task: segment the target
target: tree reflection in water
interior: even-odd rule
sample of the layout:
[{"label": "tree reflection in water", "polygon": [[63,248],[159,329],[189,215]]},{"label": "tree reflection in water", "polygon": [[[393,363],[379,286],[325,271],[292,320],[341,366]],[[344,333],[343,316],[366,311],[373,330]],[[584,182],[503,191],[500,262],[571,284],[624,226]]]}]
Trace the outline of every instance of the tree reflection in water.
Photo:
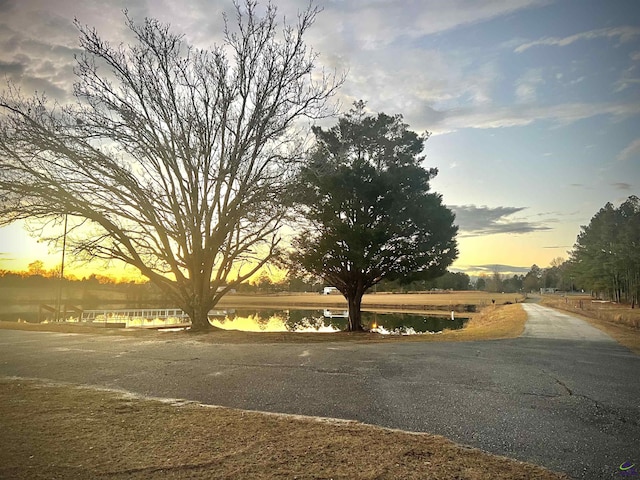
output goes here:
[{"label": "tree reflection in water", "polygon": [[[262,309],[252,310],[240,309],[222,312],[218,315],[210,316],[210,320],[213,325],[222,329],[259,332],[319,332],[328,333],[340,331],[346,329],[347,319],[344,310],[284,310]],[[392,313],[362,312],[362,320],[365,328],[385,334],[398,334],[433,333],[448,329],[461,329],[469,318],[458,317],[453,320],[448,316],[438,316],[414,314]]]}]

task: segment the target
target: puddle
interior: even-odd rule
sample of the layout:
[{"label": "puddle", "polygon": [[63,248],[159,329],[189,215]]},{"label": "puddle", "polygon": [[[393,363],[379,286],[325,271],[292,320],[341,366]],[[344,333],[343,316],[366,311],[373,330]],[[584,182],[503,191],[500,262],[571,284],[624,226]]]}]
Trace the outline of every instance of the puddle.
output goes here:
[{"label": "puddle", "polygon": [[[213,325],[222,329],[257,332],[322,332],[331,333],[346,329],[348,313],[343,310],[273,310],[261,309],[255,310],[237,309],[210,315],[210,321]],[[458,317],[452,320],[450,316],[438,316],[398,313],[388,313],[362,312],[362,322],[365,327],[382,334],[402,334],[435,333],[447,329],[461,329],[469,318]]]}]

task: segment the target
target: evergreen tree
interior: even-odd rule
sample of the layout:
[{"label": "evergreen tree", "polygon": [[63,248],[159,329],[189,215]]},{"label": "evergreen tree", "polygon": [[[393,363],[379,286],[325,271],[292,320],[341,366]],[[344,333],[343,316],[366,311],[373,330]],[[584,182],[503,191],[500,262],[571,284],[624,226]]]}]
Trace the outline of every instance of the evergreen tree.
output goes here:
[{"label": "evergreen tree", "polygon": [[633,307],[637,304],[640,291],[640,198],[632,195],[617,209],[609,202],[593,216],[588,226],[582,226],[571,255],[569,275],[574,276],[578,283],[598,294],[602,293],[614,301],[630,301]]},{"label": "evergreen tree", "polygon": [[383,279],[407,282],[430,279],[442,275],[457,256],[455,236],[454,214],[442,204],[441,195],[429,192],[429,182],[437,173],[437,169],[426,169],[421,166],[423,146],[427,138],[409,130],[400,115],[390,116],[383,113],[372,116],[365,115],[365,103],[356,101],[353,109],[331,129],[314,128],[318,148],[300,172],[297,202],[307,223],[293,243],[297,250],[292,256],[293,263],[323,278],[346,297],[349,307],[348,330],[362,330],[360,309],[363,293]]}]

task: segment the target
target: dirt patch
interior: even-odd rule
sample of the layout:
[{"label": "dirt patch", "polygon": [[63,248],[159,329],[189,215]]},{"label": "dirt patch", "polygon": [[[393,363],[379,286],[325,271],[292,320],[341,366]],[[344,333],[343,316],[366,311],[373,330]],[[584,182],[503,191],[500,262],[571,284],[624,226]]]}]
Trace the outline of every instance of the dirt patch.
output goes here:
[{"label": "dirt patch", "polygon": [[352,422],[329,422],[289,416],[279,416],[190,404],[173,405],[148,399],[141,399],[112,392],[14,379],[0,379],[0,478],[27,479],[62,478],[73,479],[100,478],[121,479],[178,478],[255,479],[278,478],[389,479],[553,479],[568,478],[534,465],[488,454],[479,450],[460,446],[440,436],[393,431]]}]

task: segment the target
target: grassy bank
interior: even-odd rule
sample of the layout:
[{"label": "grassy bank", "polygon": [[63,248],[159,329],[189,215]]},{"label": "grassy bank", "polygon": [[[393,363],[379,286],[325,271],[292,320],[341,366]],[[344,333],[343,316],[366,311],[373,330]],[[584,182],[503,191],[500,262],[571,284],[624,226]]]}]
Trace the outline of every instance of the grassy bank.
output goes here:
[{"label": "grassy bank", "polygon": [[27,479],[63,478],[68,479],[104,478],[150,479],[191,478],[244,479],[292,478],[375,479],[552,479],[567,478],[534,465],[488,454],[479,450],[465,447],[438,436],[395,431],[344,421],[335,422],[200,406],[195,404],[172,405],[165,402],[136,398],[112,392],[14,379],[0,379],[0,478]]}]

